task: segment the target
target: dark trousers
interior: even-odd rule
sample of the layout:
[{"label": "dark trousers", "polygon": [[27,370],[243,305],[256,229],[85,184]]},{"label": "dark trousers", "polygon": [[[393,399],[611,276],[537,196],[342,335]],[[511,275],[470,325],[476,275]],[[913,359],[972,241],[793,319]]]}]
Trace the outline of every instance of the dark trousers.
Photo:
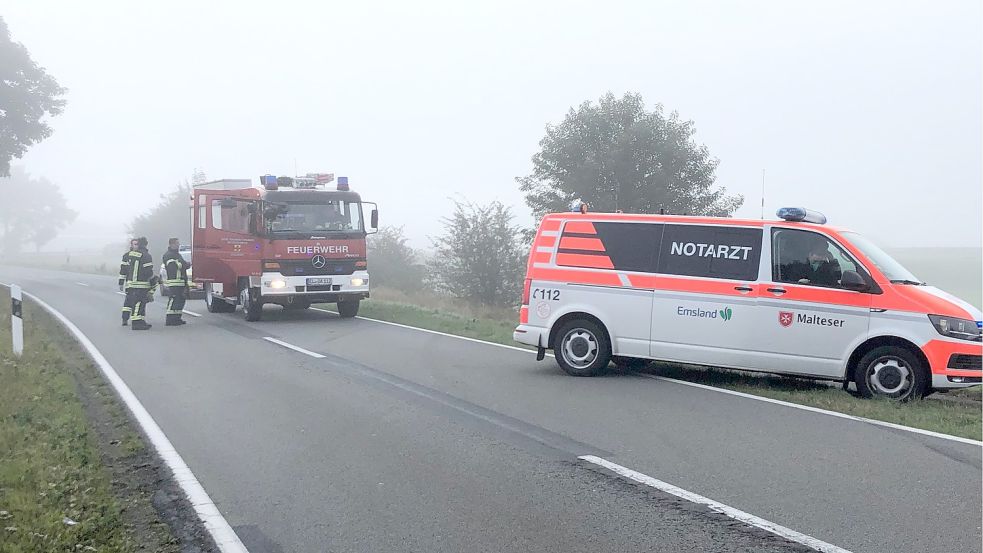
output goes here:
[{"label": "dark trousers", "polygon": [[181,320],[184,306],[185,306],[187,293],[185,287],[170,286],[169,289],[169,297],[166,309],[166,322],[176,322]]},{"label": "dark trousers", "polygon": [[142,288],[128,288],[126,291],[126,297],[122,315],[124,321],[128,320],[145,320],[148,289]]}]

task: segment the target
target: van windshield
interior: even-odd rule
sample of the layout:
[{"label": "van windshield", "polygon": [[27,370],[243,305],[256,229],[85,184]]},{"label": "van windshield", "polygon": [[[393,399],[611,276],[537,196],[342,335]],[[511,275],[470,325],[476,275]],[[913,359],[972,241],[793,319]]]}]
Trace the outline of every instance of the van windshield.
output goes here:
[{"label": "van windshield", "polygon": [[846,232],[842,234],[869,259],[892,283],[919,285],[924,283],[882,249],[864,236],[854,232]]}]

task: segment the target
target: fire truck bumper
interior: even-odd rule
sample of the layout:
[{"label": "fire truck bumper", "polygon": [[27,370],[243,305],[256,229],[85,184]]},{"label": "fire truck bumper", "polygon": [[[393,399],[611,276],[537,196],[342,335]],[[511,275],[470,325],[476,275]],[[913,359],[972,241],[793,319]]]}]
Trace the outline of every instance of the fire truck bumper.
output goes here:
[{"label": "fire truck bumper", "polygon": [[359,299],[369,297],[369,275],[367,271],[357,271],[350,275],[300,276],[285,276],[279,273],[265,273],[260,277],[250,277],[251,285],[260,287],[262,297],[274,300],[278,298],[297,297],[303,297],[312,301],[334,302],[344,299]]}]

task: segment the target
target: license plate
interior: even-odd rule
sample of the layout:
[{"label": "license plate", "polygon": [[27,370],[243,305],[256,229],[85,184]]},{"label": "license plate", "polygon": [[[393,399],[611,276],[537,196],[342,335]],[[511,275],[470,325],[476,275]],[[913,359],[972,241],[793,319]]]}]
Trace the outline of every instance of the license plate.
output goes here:
[{"label": "license plate", "polygon": [[307,286],[329,286],[333,283],[331,278],[307,278],[306,280]]}]

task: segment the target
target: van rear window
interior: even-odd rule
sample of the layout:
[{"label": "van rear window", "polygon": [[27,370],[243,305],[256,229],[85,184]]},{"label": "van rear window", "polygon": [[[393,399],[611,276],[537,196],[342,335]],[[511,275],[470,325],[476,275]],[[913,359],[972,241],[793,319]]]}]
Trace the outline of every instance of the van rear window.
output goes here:
[{"label": "van rear window", "polygon": [[659,255],[659,273],[676,275],[751,281],[757,281],[762,237],[762,229],[701,225],[690,225],[668,224],[666,228]]}]

